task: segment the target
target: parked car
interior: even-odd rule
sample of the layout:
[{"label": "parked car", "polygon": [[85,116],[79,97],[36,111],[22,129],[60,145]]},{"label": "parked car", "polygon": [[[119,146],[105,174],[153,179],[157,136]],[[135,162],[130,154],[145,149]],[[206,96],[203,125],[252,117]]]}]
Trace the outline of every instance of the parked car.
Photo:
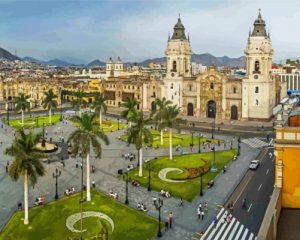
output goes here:
[{"label": "parked car", "polygon": [[260,163],[259,160],[252,160],[249,166],[249,169],[254,170],[255,170],[259,167]]}]

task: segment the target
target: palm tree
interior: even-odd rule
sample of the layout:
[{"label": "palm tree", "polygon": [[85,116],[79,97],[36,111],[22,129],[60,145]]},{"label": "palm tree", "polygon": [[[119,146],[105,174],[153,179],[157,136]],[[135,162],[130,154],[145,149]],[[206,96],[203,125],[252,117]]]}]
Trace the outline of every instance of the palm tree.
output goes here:
[{"label": "palm tree", "polygon": [[87,175],[86,173],[87,181],[87,193],[86,200],[89,201],[91,200],[90,185],[90,154],[92,149],[96,154],[96,158],[100,158],[102,150],[100,139],[107,145],[110,143],[107,137],[99,128],[95,126],[94,121],[96,116],[95,114],[83,113],[81,117],[76,115],[73,119],[79,123],[79,129],[72,132],[68,140],[71,144],[72,148],[72,152],[75,156],[80,153],[86,157],[86,161]]},{"label": "palm tree", "polygon": [[173,128],[178,127],[181,123],[185,123],[186,121],[180,118],[178,118],[179,112],[180,114],[180,108],[176,106],[178,105],[174,105],[172,106],[168,106],[164,111],[162,115],[162,120],[159,125],[159,128],[160,130],[166,128],[164,127],[168,127],[169,129],[169,140],[170,146],[169,153],[170,151],[169,159],[171,160],[173,159],[172,152],[172,134]]},{"label": "palm tree", "polygon": [[74,98],[72,102],[72,105],[74,108],[79,110],[79,115],[80,117],[82,112],[81,109],[82,107],[86,105],[86,101],[83,99],[86,95],[84,91],[82,90],[80,90],[74,93]]},{"label": "palm tree", "polygon": [[147,144],[152,143],[153,139],[151,131],[146,127],[148,125],[152,123],[152,121],[151,116],[147,118],[146,119],[143,113],[143,112],[138,111],[140,112],[135,111],[132,115],[131,119],[133,124],[132,125],[128,130],[127,132],[128,138],[128,143],[132,143],[135,144],[136,148],[139,152],[139,176],[142,177],[142,149],[144,144]]},{"label": "palm tree", "polygon": [[96,112],[99,113],[99,125],[101,130],[102,120],[102,110],[105,114],[107,110],[107,106],[105,102],[106,101],[106,97],[101,93],[100,93],[96,95],[93,103],[93,106]]},{"label": "palm tree", "polygon": [[22,121],[22,127],[24,124],[24,111],[26,111],[26,109],[30,110],[30,102],[27,100],[31,97],[28,95],[23,94],[25,93],[19,93],[19,96],[18,96],[14,98],[15,100],[15,109],[16,111],[20,111],[21,109]]},{"label": "palm tree", "polygon": [[[161,99],[157,98],[155,101],[156,104],[159,108],[157,112],[156,111],[155,119],[158,124],[162,122],[163,114],[165,110],[168,106],[172,104],[172,101],[168,100],[167,101],[165,97],[164,97]],[[163,129],[161,129],[160,131],[161,143],[159,144],[163,145]]]},{"label": "palm tree", "polygon": [[41,135],[39,134],[35,134],[31,132],[26,134],[22,128],[17,134],[16,137],[12,143],[12,145],[5,150],[5,154],[14,157],[13,163],[10,165],[9,172],[10,177],[13,181],[17,181],[21,175],[23,175],[24,181],[24,214],[25,212],[24,220],[24,224],[29,224],[28,211],[28,177],[31,184],[36,185],[38,176],[42,176],[46,173],[43,165],[41,161],[45,156],[41,151],[36,148],[36,144],[40,141]]},{"label": "palm tree", "polygon": [[137,111],[136,108],[139,103],[136,99],[132,99],[128,98],[126,102],[122,103],[121,107],[127,108],[121,112],[121,116],[125,118],[129,121],[129,127],[131,127],[131,118],[136,112]]},{"label": "palm tree", "polygon": [[43,107],[44,109],[48,108],[49,112],[49,122],[51,125],[52,108],[57,108],[58,104],[57,99],[58,96],[54,94],[53,90],[51,88],[48,92],[44,92],[45,97],[44,98],[42,102]]}]

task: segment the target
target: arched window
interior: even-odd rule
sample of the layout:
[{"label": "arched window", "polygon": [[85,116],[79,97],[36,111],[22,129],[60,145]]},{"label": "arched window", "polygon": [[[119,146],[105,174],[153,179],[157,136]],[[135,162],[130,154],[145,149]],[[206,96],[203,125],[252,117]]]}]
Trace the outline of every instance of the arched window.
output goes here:
[{"label": "arched window", "polygon": [[192,85],[189,85],[189,91],[192,91]]},{"label": "arched window", "polygon": [[175,72],[177,72],[177,65],[176,61],[173,61],[173,67],[172,71]]},{"label": "arched window", "polygon": [[214,89],[214,83],[210,83],[210,89]]},{"label": "arched window", "polygon": [[260,70],[260,64],[258,60],[256,60],[255,63],[254,71],[257,72],[261,71]]},{"label": "arched window", "polygon": [[256,98],[256,104],[258,107],[259,102]]},{"label": "arched window", "polygon": [[236,93],[236,87],[233,87],[233,93]]},{"label": "arched window", "polygon": [[171,89],[173,89],[173,83],[171,83]]}]

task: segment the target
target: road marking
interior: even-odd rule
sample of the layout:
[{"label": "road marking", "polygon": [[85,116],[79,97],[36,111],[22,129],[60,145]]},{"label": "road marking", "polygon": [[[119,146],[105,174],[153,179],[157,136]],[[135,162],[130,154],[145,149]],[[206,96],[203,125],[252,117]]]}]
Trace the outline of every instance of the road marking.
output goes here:
[{"label": "road marking", "polygon": [[239,240],[241,238],[239,238],[244,228],[244,226],[241,226],[236,236],[235,235],[235,240]]},{"label": "road marking", "polygon": [[247,229],[249,228],[246,228],[241,240],[245,240],[249,230]]},{"label": "road marking", "polygon": [[249,212],[252,206],[252,203],[251,203],[247,211],[248,212]]},{"label": "road marking", "polygon": [[260,190],[262,186],[262,185],[261,183],[258,189],[259,192]]},{"label": "road marking", "polygon": [[267,169],[266,174],[266,176],[269,172],[269,169]]},{"label": "road marking", "polygon": [[237,220],[237,223],[234,227],[232,232],[231,233],[228,238],[228,240],[232,240],[234,235],[236,232],[236,231],[238,228],[240,224]]},{"label": "road marking", "polygon": [[240,193],[236,199],[233,204],[235,205],[238,200],[243,192],[247,186],[247,185],[251,179],[252,178],[249,178],[243,188],[240,192]]},{"label": "road marking", "polygon": [[247,240],[252,240],[254,236],[253,232],[252,234],[251,232],[249,239]]}]

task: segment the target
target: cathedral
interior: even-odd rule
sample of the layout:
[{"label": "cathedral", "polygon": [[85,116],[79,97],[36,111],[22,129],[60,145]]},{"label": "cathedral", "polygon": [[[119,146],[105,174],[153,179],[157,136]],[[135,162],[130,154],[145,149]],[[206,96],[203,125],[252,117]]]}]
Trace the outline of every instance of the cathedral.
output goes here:
[{"label": "cathedral", "polygon": [[161,97],[165,97],[180,107],[183,115],[201,118],[212,118],[228,120],[259,120],[268,121],[272,116],[273,107],[280,101],[280,87],[277,81],[271,76],[271,72],[273,51],[270,37],[265,28],[265,23],[259,11],[258,17],[254,22],[253,32],[250,31],[245,51],[246,59],[246,76],[231,75],[225,72],[220,72],[213,66],[208,67],[207,71],[201,74],[193,76],[191,69],[192,50],[189,37],[185,36],[185,29],[179,17],[174,29],[172,37],[169,36],[167,48],[165,52],[167,61],[167,73],[164,79],[161,93]]}]

